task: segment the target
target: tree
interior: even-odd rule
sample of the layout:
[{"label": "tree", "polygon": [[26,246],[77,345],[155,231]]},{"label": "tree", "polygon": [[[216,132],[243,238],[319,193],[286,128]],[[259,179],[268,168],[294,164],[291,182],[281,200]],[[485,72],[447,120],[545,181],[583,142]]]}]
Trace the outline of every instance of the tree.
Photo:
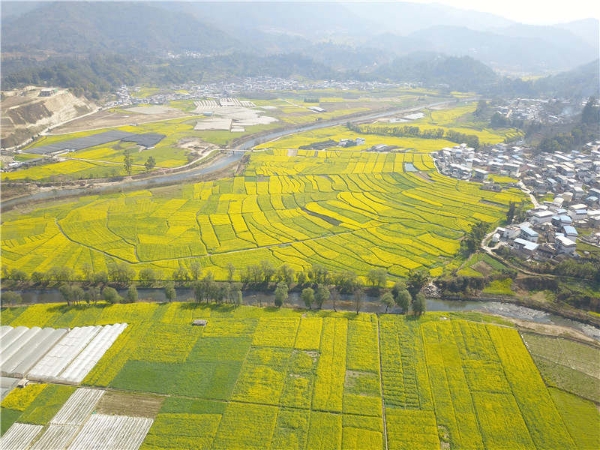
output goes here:
[{"label": "tree", "polygon": [[132,163],[131,150],[127,148],[124,152],[124,168],[128,175],[131,175],[132,169]]},{"label": "tree", "polygon": [[72,288],[71,292],[71,296],[72,300],[75,304],[79,304],[79,302],[83,300],[85,296],[85,292],[80,286],[76,286]]},{"label": "tree", "polygon": [[287,264],[284,264],[278,268],[277,272],[275,277],[277,282],[285,282],[289,288],[293,284],[295,277],[295,273],[294,269]]},{"label": "tree", "polygon": [[156,166],[156,162],[153,156],[149,156],[147,160],[144,164],[146,171],[150,171],[151,170]]},{"label": "tree", "polygon": [[315,293],[315,302],[319,310],[320,308],[321,310],[323,303],[330,299],[330,292],[326,285],[320,284],[319,284]]},{"label": "tree", "polygon": [[140,270],[138,277],[142,286],[151,286],[156,280],[157,279],[156,274],[154,270],[150,268],[145,268]]},{"label": "tree", "polygon": [[394,300],[397,306],[399,306],[404,314],[407,314],[412,299],[411,295],[407,289],[403,288],[403,289],[398,290],[397,294],[394,296]]},{"label": "tree", "polygon": [[343,272],[336,275],[333,281],[340,293],[348,294],[352,293],[355,288],[358,284],[356,272],[348,270]]},{"label": "tree", "polygon": [[35,284],[39,284],[44,282],[45,280],[45,273],[37,271],[34,271],[31,275],[31,281]]},{"label": "tree", "polygon": [[230,301],[237,306],[241,305],[243,302],[242,285],[239,283],[231,283],[230,296]]},{"label": "tree", "polygon": [[337,302],[338,302],[340,298],[340,294],[338,290],[334,288],[331,292],[332,307],[333,307],[334,312],[337,312]]},{"label": "tree", "polygon": [[138,292],[136,286],[133,284],[129,286],[126,298],[128,303],[134,303],[138,301]]},{"label": "tree", "polygon": [[132,281],[136,274],[134,269],[130,267],[125,263],[120,263],[109,268],[109,276],[112,281],[123,284],[128,284]]},{"label": "tree", "polygon": [[196,303],[201,303],[205,295],[204,290],[204,284],[199,281],[193,282],[193,286],[194,296]]},{"label": "tree", "polygon": [[471,254],[476,252],[479,248],[489,228],[489,223],[483,221],[479,221],[471,227],[471,229],[466,235],[462,241],[461,246],[464,252],[467,256]]},{"label": "tree", "polygon": [[282,306],[285,301],[288,297],[288,286],[286,282],[282,281],[280,281],[277,285],[276,289],[275,290],[275,306],[280,307]]},{"label": "tree", "polygon": [[12,269],[10,273],[9,278],[15,281],[20,282],[27,281],[29,277],[27,273],[21,270],[17,269]]},{"label": "tree", "polygon": [[479,118],[483,118],[488,113],[489,107],[488,103],[485,100],[481,99],[478,102],[478,103],[477,107],[474,113],[475,116]]},{"label": "tree", "polygon": [[67,282],[75,280],[75,275],[73,269],[69,267],[51,267],[46,274],[46,279],[49,281],[63,281]]},{"label": "tree", "polygon": [[386,307],[385,312],[387,313],[389,308],[394,306],[395,303],[393,295],[389,292],[386,293],[382,295],[380,299],[381,303]]},{"label": "tree", "polygon": [[99,289],[96,287],[92,286],[87,289],[87,290],[84,295],[84,299],[88,304],[91,302],[96,303],[99,299],[101,294]]},{"label": "tree", "polygon": [[61,294],[63,298],[67,303],[70,306],[72,299],[72,289],[71,285],[64,283],[59,286],[59,291]]},{"label": "tree", "polygon": [[326,284],[328,280],[329,271],[323,266],[319,264],[313,264],[310,269],[308,273],[308,277],[313,283],[318,284]]},{"label": "tree", "polygon": [[118,293],[114,288],[107,286],[102,290],[102,295],[105,301],[112,304],[118,303],[122,300]]},{"label": "tree", "polygon": [[101,284],[105,284],[108,283],[108,276],[107,272],[103,271],[96,273],[93,276],[93,283],[97,285]]},{"label": "tree", "polygon": [[202,272],[202,268],[200,262],[197,260],[193,260],[190,264],[190,270],[191,276],[194,281],[198,281]]},{"label": "tree", "polygon": [[362,308],[364,301],[364,292],[362,288],[363,287],[357,286],[354,291],[353,295],[353,299],[356,312],[357,316]]},{"label": "tree", "polygon": [[276,271],[270,261],[266,260],[262,260],[260,263],[260,267],[262,271],[263,277],[263,281],[266,286],[268,286]]},{"label": "tree", "polygon": [[510,201],[509,204],[509,208],[506,215],[506,222],[507,224],[511,224],[513,221],[515,214],[516,206],[516,202]]},{"label": "tree", "polygon": [[413,300],[415,297],[428,282],[429,280],[429,271],[425,269],[420,269],[418,270],[410,270],[407,284],[407,288]]},{"label": "tree", "polygon": [[234,281],[233,280],[236,269],[234,265],[230,262],[227,264],[228,280],[230,282]]},{"label": "tree", "polygon": [[297,283],[302,286],[303,285],[307,282],[307,276],[305,272],[303,271],[301,271],[297,273]]},{"label": "tree", "polygon": [[82,265],[83,280],[86,281],[92,281],[93,273],[93,268],[91,264],[90,263],[86,263]]},{"label": "tree", "polygon": [[593,125],[597,127],[600,122],[600,108],[597,101],[596,97],[590,97],[587,102],[582,111],[581,123],[586,124]]},{"label": "tree", "polygon": [[1,297],[2,304],[6,305],[7,304],[11,305],[18,304],[22,303],[22,296],[19,294],[15,292],[11,291],[3,291]]},{"label": "tree", "polygon": [[173,280],[178,282],[182,282],[189,281],[190,277],[189,273],[187,269],[183,267],[180,267],[180,268],[174,271],[173,274]]},{"label": "tree", "polygon": [[176,297],[176,291],[173,283],[171,282],[170,282],[166,284],[164,288],[165,296],[169,302],[173,301]]},{"label": "tree", "polygon": [[425,313],[426,307],[426,300],[424,296],[425,295],[418,293],[414,299],[412,306],[414,315],[418,317]]},{"label": "tree", "polygon": [[368,272],[367,278],[374,288],[375,287],[381,288],[385,287],[387,280],[387,270],[379,268],[381,269],[373,269]]},{"label": "tree", "polygon": [[303,290],[301,294],[301,297],[304,302],[305,306],[310,309],[312,309],[312,305],[314,301],[314,291],[311,287],[303,289]]},{"label": "tree", "polygon": [[205,299],[208,304],[210,299],[214,299],[216,296],[216,287],[213,274],[210,270],[207,273],[199,283],[202,287],[202,291]]}]

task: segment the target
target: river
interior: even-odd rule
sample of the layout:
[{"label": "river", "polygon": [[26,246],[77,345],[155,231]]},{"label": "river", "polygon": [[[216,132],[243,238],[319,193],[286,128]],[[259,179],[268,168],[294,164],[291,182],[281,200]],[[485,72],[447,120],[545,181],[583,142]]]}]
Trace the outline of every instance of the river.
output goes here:
[{"label": "river", "polygon": [[[78,187],[62,189],[57,186],[55,189],[39,192],[29,195],[6,200],[0,203],[0,210],[7,211],[19,205],[86,195],[92,195],[123,190],[145,189],[157,186],[163,186],[192,180],[197,177],[219,171],[228,166],[238,162],[244,155],[240,152],[234,152],[224,157],[220,157],[210,164],[187,170],[136,180],[127,180],[86,187]],[[240,150],[248,150],[261,143],[270,141],[291,134],[344,124],[348,122],[354,123],[364,121],[372,120],[383,117],[411,112],[425,108],[439,106],[456,102],[456,100],[433,103],[416,107],[367,113],[356,117],[335,119],[324,121],[317,121],[313,123],[296,127],[292,129],[276,130],[270,133],[245,139],[236,148]]]},{"label": "river", "polygon": [[[600,329],[589,325],[546,312],[509,303],[477,301],[455,301],[435,299],[427,299],[426,311],[450,312],[475,311],[544,324],[564,326],[574,329],[600,342]],[[24,304],[45,303],[64,303],[63,297],[57,289],[38,290],[30,289],[16,292],[21,294]],[[274,306],[274,294],[256,291],[243,291],[243,304],[253,306]],[[138,288],[139,300],[158,302],[167,302],[163,289]],[[386,308],[379,302],[377,297],[366,296],[361,306],[361,312],[384,313]],[[336,304],[337,311],[356,311],[355,303],[350,296],[343,296]],[[176,301],[186,302],[193,301],[193,290],[189,288],[178,288]],[[286,305],[296,307],[305,308],[298,292],[290,292]],[[333,305],[331,301],[327,301],[322,308],[326,310],[333,310]],[[395,307],[387,311],[392,314],[400,313],[399,309]],[[126,289],[118,291],[120,295],[125,297],[127,293]]]}]

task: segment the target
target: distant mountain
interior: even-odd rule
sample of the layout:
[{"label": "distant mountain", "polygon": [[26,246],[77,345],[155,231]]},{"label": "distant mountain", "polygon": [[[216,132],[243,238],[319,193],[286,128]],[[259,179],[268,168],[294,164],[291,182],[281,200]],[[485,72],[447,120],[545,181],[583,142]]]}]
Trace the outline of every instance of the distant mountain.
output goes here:
[{"label": "distant mountain", "polygon": [[597,60],[579,67],[573,70],[537,80],[534,84],[535,89],[539,92],[558,97],[571,98],[587,98],[591,96],[598,98],[600,97],[600,60]]},{"label": "distant mountain", "polygon": [[600,21],[597,19],[586,19],[560,24],[556,24],[555,27],[566,30],[577,36],[588,44],[598,49],[600,38]]},{"label": "distant mountain", "polygon": [[456,57],[433,53],[414,53],[396,59],[391,63],[377,69],[373,74],[378,77],[393,81],[408,82],[420,81],[429,86],[436,85],[446,85],[453,90],[486,92],[501,79],[491,68],[468,56]]},{"label": "distant mountain", "polygon": [[43,2],[29,1],[3,1],[1,5],[0,12],[0,17],[4,25],[9,22],[42,6],[43,6]]},{"label": "distant mountain", "polygon": [[552,27],[541,27],[522,25],[514,25],[507,28],[498,29],[494,31],[476,31],[464,27],[440,26],[418,31],[409,35],[413,40],[422,42],[425,48],[457,56],[470,56],[494,67],[505,70],[537,72],[567,70],[595,59],[598,55],[597,49],[589,45],[568,31]]},{"label": "distant mountain", "polygon": [[346,8],[367,23],[377,24],[376,33],[391,32],[398,35],[408,35],[416,31],[436,26],[448,26],[467,27],[474,30],[487,30],[495,28],[511,26],[514,22],[499,16],[491,14],[455,8],[435,3],[426,4],[403,2],[354,2],[343,4]]},{"label": "distant mountain", "polygon": [[85,2],[57,2],[44,5],[17,17],[2,26],[2,52],[49,52],[63,54],[88,54],[92,52],[109,52],[128,53],[139,52],[154,53],[185,50],[208,53],[221,52],[235,49],[246,49],[245,45],[219,30],[187,15],[154,7],[152,3],[132,2]]},{"label": "distant mountain", "polygon": [[324,38],[334,38],[346,35],[355,35],[367,33],[373,25],[350,11],[344,4],[336,2],[309,2],[256,1],[252,2],[166,2],[157,4],[164,8],[185,12],[234,35],[240,30],[253,30],[280,35],[301,36],[310,40],[320,40]]}]

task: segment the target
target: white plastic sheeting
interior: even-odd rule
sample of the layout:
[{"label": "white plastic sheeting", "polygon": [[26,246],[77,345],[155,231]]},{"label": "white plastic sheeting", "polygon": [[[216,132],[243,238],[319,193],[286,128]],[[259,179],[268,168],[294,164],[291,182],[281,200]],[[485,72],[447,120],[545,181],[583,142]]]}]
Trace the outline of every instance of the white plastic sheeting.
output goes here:
[{"label": "white plastic sheeting", "polygon": [[89,344],[58,377],[58,380],[69,383],[81,383],[85,377],[96,364],[104,354],[112,345],[118,337],[122,331],[126,328],[127,324],[116,324],[112,325],[104,326]]},{"label": "white plastic sheeting", "polygon": [[98,326],[90,326],[88,327],[75,327],[54,346],[31,370],[28,375],[29,379],[42,381],[57,381],[59,375],[77,356],[99,332],[102,327]]},{"label": "white plastic sheeting", "polygon": [[136,450],[140,447],[148,432],[153,422],[152,419],[136,417],[120,416],[113,416],[97,414],[90,417],[68,449],[71,450],[92,450],[96,449],[109,450]]},{"label": "white plastic sheeting", "polygon": [[14,388],[18,383],[20,379],[14,378],[4,377],[0,377],[0,401],[4,399]]},{"label": "white plastic sheeting", "polygon": [[12,376],[20,378],[24,377],[35,364],[69,331],[65,329],[60,329],[44,328],[22,351],[14,355],[10,358],[2,361],[2,373],[8,376]]},{"label": "white plastic sheeting", "polygon": [[20,450],[27,449],[43,428],[41,425],[33,425],[18,423],[14,423],[0,439],[0,449],[5,450]]},{"label": "white plastic sheeting", "polygon": [[34,328],[2,326],[0,332],[4,334],[0,339],[0,350],[2,357],[0,361],[0,375],[20,378],[26,377],[32,380],[50,382],[59,382],[75,384],[81,383],[88,374],[127,326],[127,324],[115,324],[104,326],[98,326],[76,327],[71,330],[33,327]]},{"label": "white plastic sheeting", "polygon": [[92,412],[103,395],[105,391],[101,390],[84,388],[79,388],[71,396],[50,422],[53,425],[82,425]]},{"label": "white plastic sheeting", "polygon": [[29,329],[28,329],[17,339],[11,344],[6,347],[2,352],[2,357],[3,361],[18,353],[28,345],[31,341],[35,339],[36,335],[41,331],[41,327],[34,327]]},{"label": "white plastic sheeting", "polygon": [[65,449],[79,431],[80,426],[76,425],[49,425],[41,438],[36,441],[31,450],[56,450]]},{"label": "white plastic sheeting", "polygon": [[8,347],[12,344],[29,329],[23,326],[19,326],[21,327],[14,328],[8,331],[0,340],[0,353],[3,354],[7,347]]},{"label": "white plastic sheeting", "polygon": [[0,338],[1,340],[3,336],[11,330],[12,330],[12,327],[7,325],[2,325],[4,326],[0,326]]}]

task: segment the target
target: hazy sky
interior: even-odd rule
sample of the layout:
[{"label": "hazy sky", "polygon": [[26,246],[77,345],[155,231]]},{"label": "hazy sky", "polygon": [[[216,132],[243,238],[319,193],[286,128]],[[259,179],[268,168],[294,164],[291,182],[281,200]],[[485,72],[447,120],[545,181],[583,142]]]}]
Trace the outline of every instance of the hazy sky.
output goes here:
[{"label": "hazy sky", "polygon": [[590,17],[600,19],[600,6],[597,0],[493,0],[422,0],[412,0],[412,3],[438,3],[463,9],[468,9],[496,14],[515,21],[532,24],[545,24],[567,22]]},{"label": "hazy sky", "polygon": [[[438,3],[462,9],[493,13],[518,22],[533,24],[548,24],[568,22],[586,18],[595,18],[600,20],[600,5],[598,0],[405,0],[411,3]],[[299,1],[318,2],[320,0],[183,0],[187,1],[256,1],[279,2],[295,2]],[[399,0],[326,0],[324,1],[351,2],[391,2]],[[180,0],[135,0],[139,1],[182,1]],[[41,1],[39,0],[18,0],[22,1]],[[55,0],[40,0],[44,1],[57,1]],[[100,0],[104,2],[113,0]]]}]

